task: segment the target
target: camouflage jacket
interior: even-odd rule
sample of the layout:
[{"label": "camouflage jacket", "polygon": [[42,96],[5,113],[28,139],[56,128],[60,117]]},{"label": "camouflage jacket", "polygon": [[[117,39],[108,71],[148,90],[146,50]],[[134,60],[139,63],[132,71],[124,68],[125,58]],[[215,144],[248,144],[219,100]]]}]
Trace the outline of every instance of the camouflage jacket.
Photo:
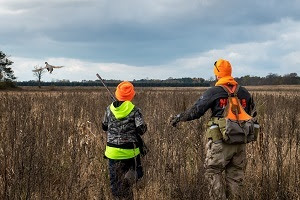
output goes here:
[{"label": "camouflage jacket", "polygon": [[141,112],[140,108],[134,107],[132,110],[125,118],[119,119],[116,118],[113,113],[110,109],[109,105],[106,110],[102,124],[103,131],[107,131],[107,145],[109,146],[130,149],[138,146],[138,138],[137,140],[138,135],[137,134],[141,135],[145,133],[147,129],[147,127],[144,121]]}]

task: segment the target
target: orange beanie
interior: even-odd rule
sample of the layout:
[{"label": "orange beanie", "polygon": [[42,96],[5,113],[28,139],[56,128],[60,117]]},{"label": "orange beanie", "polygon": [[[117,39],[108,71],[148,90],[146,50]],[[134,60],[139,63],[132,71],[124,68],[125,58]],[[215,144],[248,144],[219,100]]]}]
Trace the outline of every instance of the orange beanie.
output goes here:
[{"label": "orange beanie", "polygon": [[214,74],[220,78],[227,76],[231,76],[232,72],[232,70],[230,62],[226,60],[220,59],[217,61],[216,62],[214,68]]},{"label": "orange beanie", "polygon": [[134,87],[131,82],[126,81],[124,81],[120,83],[117,87],[115,94],[116,98],[120,101],[131,101],[133,98],[135,94]]}]

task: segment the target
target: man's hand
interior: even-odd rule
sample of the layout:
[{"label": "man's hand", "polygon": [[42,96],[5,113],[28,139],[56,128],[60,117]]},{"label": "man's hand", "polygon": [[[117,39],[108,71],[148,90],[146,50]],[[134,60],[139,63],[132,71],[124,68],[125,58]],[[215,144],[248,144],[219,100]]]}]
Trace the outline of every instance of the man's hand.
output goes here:
[{"label": "man's hand", "polygon": [[180,121],[180,114],[177,115],[173,117],[171,117],[170,124],[174,127],[178,126],[177,125]]}]

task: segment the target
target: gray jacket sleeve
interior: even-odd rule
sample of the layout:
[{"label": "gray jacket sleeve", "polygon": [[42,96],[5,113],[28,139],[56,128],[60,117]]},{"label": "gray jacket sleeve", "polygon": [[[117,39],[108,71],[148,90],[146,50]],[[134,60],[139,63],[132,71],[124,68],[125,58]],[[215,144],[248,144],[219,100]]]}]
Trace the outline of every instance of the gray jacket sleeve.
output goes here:
[{"label": "gray jacket sleeve", "polygon": [[108,129],[108,111],[106,110],[103,118],[102,125],[102,129],[105,131],[109,130]]},{"label": "gray jacket sleeve", "polygon": [[203,93],[203,94],[198,100],[191,108],[180,114],[180,121],[188,121],[192,120],[197,119],[204,115],[206,111],[210,108],[213,103],[213,102],[215,99],[215,94],[211,91],[213,90],[208,89],[208,90]]},{"label": "gray jacket sleeve", "polygon": [[143,135],[147,130],[147,126],[144,120],[140,109],[139,110],[139,107],[135,113],[135,123],[137,130],[138,134]]}]

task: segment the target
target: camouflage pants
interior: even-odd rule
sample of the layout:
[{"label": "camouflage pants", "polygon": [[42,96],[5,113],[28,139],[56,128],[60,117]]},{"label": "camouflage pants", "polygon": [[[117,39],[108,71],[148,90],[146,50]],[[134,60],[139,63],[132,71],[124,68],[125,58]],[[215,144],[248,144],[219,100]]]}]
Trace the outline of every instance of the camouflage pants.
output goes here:
[{"label": "camouflage pants", "polygon": [[207,150],[207,155],[205,161],[205,176],[208,182],[209,186],[209,192],[210,198],[215,200],[218,199],[222,200],[231,199],[241,199],[241,189],[243,182],[246,163],[245,144],[241,144],[233,145],[226,144],[221,141],[219,143],[215,143],[209,140],[206,146]]}]

